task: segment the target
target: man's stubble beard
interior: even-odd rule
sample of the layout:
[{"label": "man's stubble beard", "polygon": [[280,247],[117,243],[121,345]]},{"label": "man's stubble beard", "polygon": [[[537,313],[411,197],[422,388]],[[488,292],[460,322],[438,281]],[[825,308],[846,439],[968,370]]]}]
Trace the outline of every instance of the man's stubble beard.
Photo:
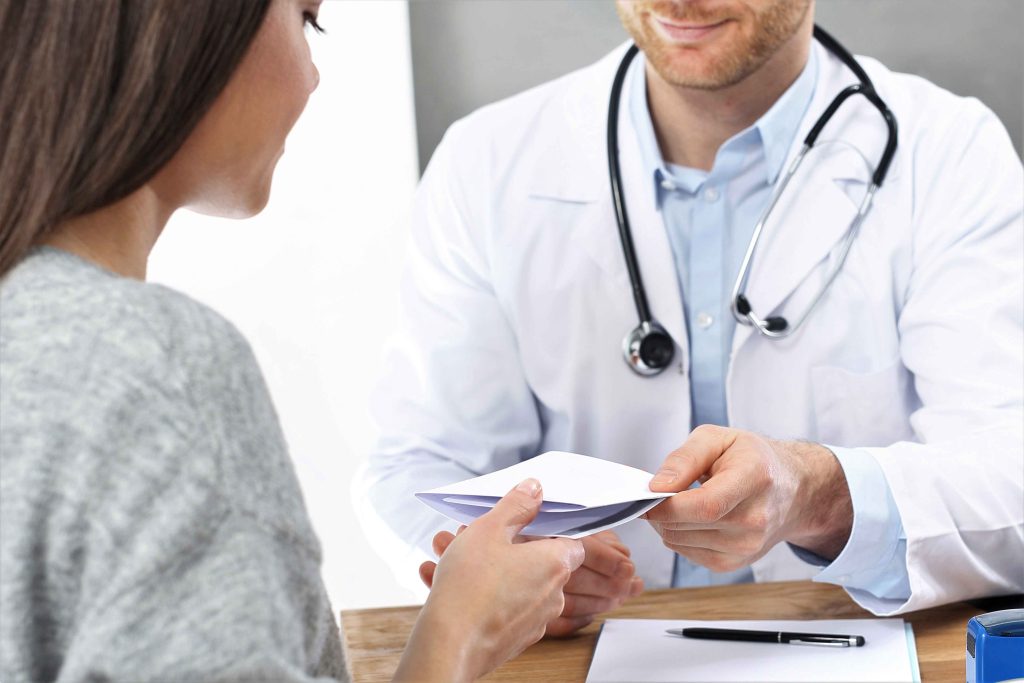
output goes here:
[{"label": "man's stubble beard", "polygon": [[[796,32],[805,19],[811,0],[782,0],[772,4],[758,16],[750,36],[741,36],[742,44],[730,46],[712,62],[703,74],[673,62],[673,53],[679,49],[665,43],[655,34],[656,29],[635,13],[626,13],[617,3],[617,10],[624,25],[660,77],[673,86],[706,90],[717,90],[727,88],[740,82],[763,66]],[[646,3],[657,15],[671,20],[701,24],[716,23],[722,19],[713,14],[693,8],[682,12],[672,2],[656,2]]]}]

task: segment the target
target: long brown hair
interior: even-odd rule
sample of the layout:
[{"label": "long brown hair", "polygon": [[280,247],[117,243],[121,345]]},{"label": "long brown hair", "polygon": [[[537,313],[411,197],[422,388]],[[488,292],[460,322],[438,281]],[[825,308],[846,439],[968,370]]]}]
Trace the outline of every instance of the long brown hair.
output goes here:
[{"label": "long brown hair", "polygon": [[271,0],[0,0],[0,278],[61,220],[86,213],[126,197],[147,182],[175,154],[228,81],[262,23]]}]

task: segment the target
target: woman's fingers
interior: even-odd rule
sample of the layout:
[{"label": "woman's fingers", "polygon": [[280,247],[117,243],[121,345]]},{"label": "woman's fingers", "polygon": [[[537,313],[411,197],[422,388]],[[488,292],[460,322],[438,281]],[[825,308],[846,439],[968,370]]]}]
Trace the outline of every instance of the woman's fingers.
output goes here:
[{"label": "woman's fingers", "polygon": [[439,557],[441,557],[455,538],[455,535],[447,531],[441,531],[435,535],[432,541],[432,548],[434,553]]},{"label": "woman's fingers", "polygon": [[427,588],[432,588],[434,575],[437,567],[436,563],[428,561],[421,564],[419,568],[419,574],[421,581],[425,584]]}]

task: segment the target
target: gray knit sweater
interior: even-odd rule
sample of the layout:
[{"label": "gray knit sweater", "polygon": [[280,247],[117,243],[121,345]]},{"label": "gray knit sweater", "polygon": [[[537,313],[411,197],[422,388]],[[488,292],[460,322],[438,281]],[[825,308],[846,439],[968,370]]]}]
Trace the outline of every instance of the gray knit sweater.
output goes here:
[{"label": "gray knit sweater", "polygon": [[319,573],[320,553],[268,393],[248,344],[228,322],[207,308],[172,290],[115,276],[63,251],[38,249],[0,281],[0,679],[6,683],[25,681],[307,681],[319,676],[347,679],[337,630]]}]

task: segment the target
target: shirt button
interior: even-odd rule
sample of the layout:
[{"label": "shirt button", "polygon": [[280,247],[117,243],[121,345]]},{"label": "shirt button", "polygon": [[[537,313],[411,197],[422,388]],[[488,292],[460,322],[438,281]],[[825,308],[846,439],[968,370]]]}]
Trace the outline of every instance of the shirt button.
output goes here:
[{"label": "shirt button", "polygon": [[675,191],[676,187],[675,183],[671,180],[666,178],[662,180],[660,184],[662,188],[668,191]]},{"label": "shirt button", "polygon": [[704,192],[704,196],[705,200],[709,202],[713,202],[717,201],[720,195],[719,191],[713,187],[708,187]]},{"label": "shirt button", "polygon": [[709,314],[705,312],[700,312],[697,316],[696,321],[698,326],[703,329],[706,329],[712,325],[714,321],[713,317]]}]

